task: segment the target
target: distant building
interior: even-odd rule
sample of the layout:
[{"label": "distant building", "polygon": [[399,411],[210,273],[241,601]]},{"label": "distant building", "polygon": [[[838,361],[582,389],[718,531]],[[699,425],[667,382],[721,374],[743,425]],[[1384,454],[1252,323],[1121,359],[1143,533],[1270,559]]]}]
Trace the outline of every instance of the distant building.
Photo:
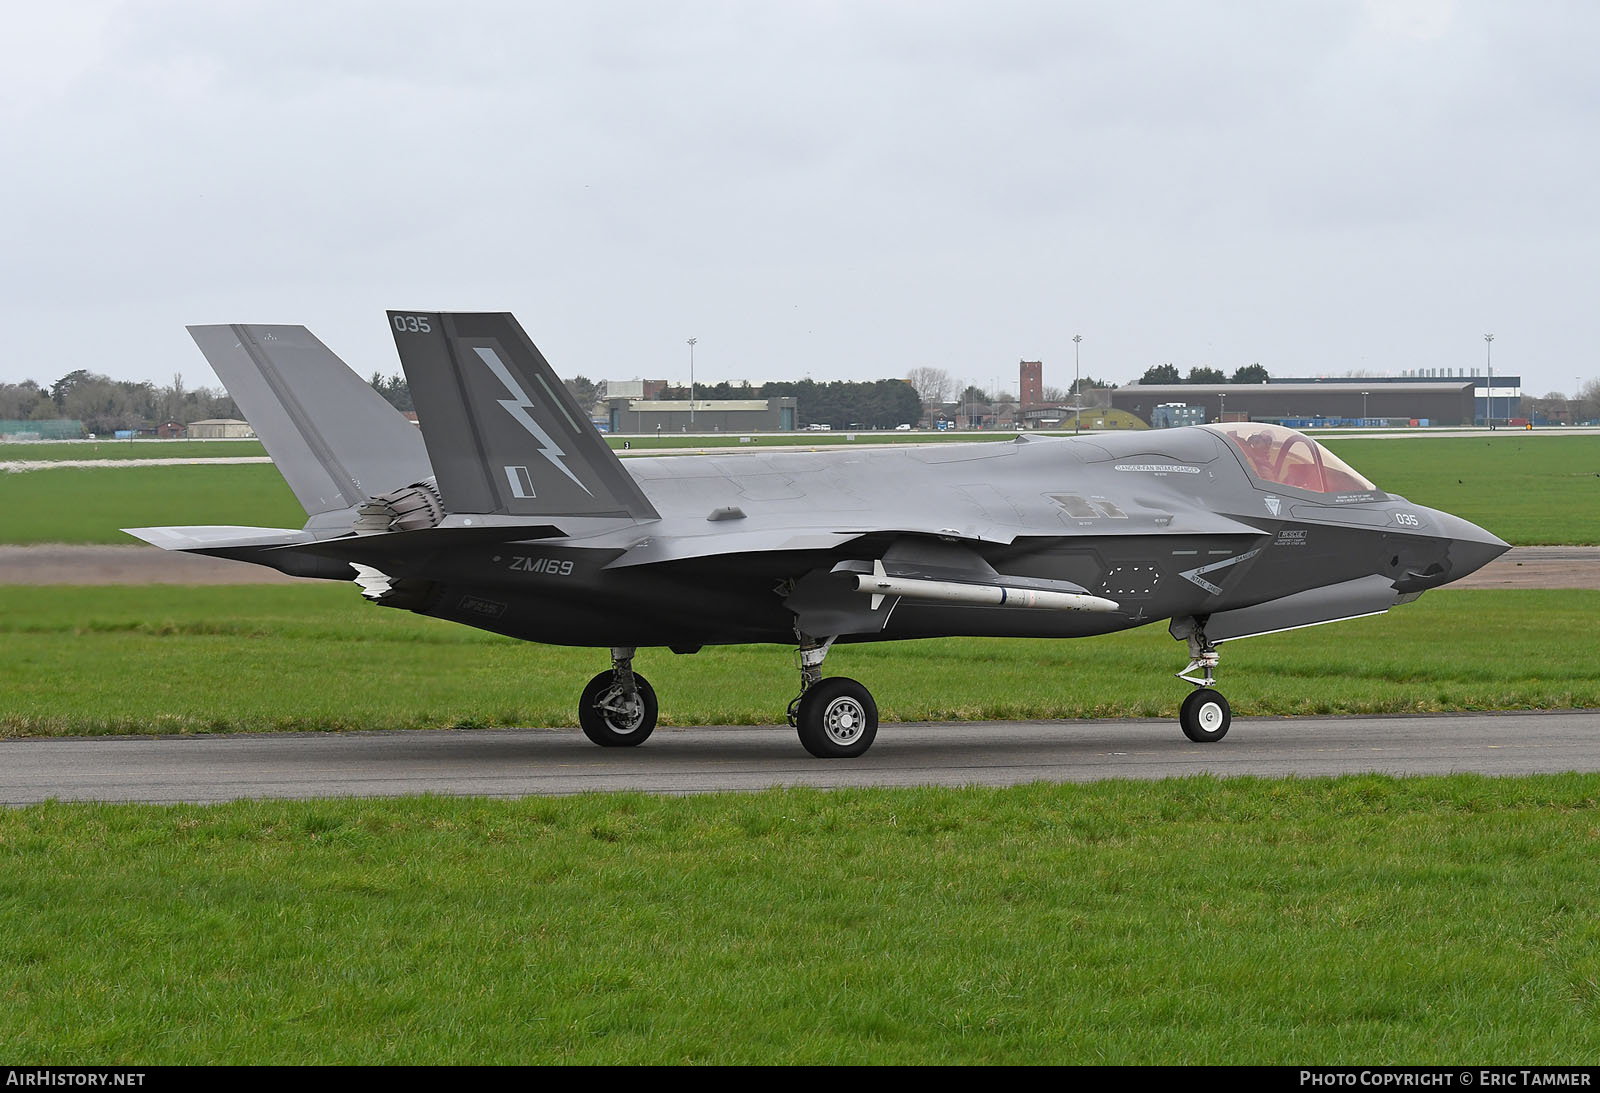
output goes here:
[{"label": "distant building", "polygon": [[236,419],[207,419],[189,423],[187,436],[192,439],[247,439],[254,438],[255,434],[248,422]]},{"label": "distant building", "polygon": [[607,401],[622,398],[648,400],[657,398],[668,386],[668,381],[664,380],[610,380],[603,382]]},{"label": "distant building", "polygon": [[75,419],[0,419],[0,439],[13,440],[33,440],[78,439],[85,435],[82,421]]},{"label": "distant building", "polygon": [[[1485,379],[1467,376],[1454,378],[1362,377],[1275,380],[1260,384],[1131,384],[1111,390],[1112,407],[1130,412],[1153,425],[1159,407],[1177,404],[1200,408],[1207,423],[1225,419],[1281,423],[1292,428],[1326,425],[1410,426],[1414,425],[1459,426],[1485,422],[1490,412],[1490,390]],[[1520,377],[1496,375],[1493,390],[1493,419],[1499,423],[1520,416]]]},{"label": "distant building", "polygon": [[1024,409],[1043,403],[1042,372],[1042,361],[1019,361],[1019,403]]},{"label": "distant building", "polygon": [[1023,407],[1019,415],[1020,428],[1032,430],[1054,430],[1066,423],[1070,426],[1074,411],[1073,407],[1068,405],[1039,403]]},{"label": "distant building", "polygon": [[1154,428],[1160,429],[1202,424],[1206,422],[1205,410],[1204,406],[1196,406],[1183,403],[1166,403],[1155,407],[1150,418],[1150,425]]},{"label": "distant building", "polygon": [[732,400],[694,400],[692,424],[690,400],[662,400],[639,398],[615,397],[606,399],[608,432],[629,434],[678,433],[731,433],[786,432],[795,430],[797,399],[790,396],[762,399]]}]

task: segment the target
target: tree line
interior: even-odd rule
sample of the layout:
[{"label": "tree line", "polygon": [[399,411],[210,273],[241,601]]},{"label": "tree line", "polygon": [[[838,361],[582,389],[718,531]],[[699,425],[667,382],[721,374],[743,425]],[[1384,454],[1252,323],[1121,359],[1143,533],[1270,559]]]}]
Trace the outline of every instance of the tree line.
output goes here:
[{"label": "tree line", "polygon": [[80,420],[87,432],[101,434],[150,427],[170,421],[185,424],[200,420],[239,417],[237,406],[224,390],[185,387],[181,373],[174,376],[172,384],[163,387],[151,383],[117,380],[80,368],[60,378],[47,388],[31,379],[16,383],[0,383],[0,419],[33,421],[62,418]]},{"label": "tree line", "polygon": [[[812,424],[825,424],[834,428],[891,429],[901,424],[916,424],[922,416],[922,401],[909,383],[899,379],[817,382],[808,378],[800,381],[772,381],[756,387],[745,382],[735,386],[725,382],[708,386],[696,386],[695,398],[708,400],[792,397],[796,399],[796,424],[800,427]],[[688,387],[669,387],[659,396],[664,399],[687,400],[689,395]]]},{"label": "tree line", "polygon": [[[794,382],[770,382],[755,387],[746,381],[734,385],[725,381],[710,385],[695,385],[696,400],[743,400],[782,397],[796,398],[796,425],[827,424],[835,428],[891,429],[900,424],[915,424],[922,415],[922,402],[908,382],[892,378],[865,382],[837,381],[818,383],[808,379]],[[409,388],[402,374],[387,377],[374,373],[369,384],[399,410],[413,410]],[[562,381],[582,409],[592,413],[604,394],[604,385],[581,375]],[[667,386],[656,397],[663,400],[687,401],[691,395],[688,386]]]},{"label": "tree line", "polygon": [[1222,370],[1210,367],[1196,366],[1191,368],[1187,377],[1183,377],[1177,367],[1169,362],[1148,368],[1139,382],[1143,384],[1252,384],[1269,382],[1270,376],[1268,370],[1258,362],[1236,369],[1230,379]]},{"label": "tree line", "polygon": [[[972,383],[962,387],[959,381],[947,370],[926,366],[911,369],[905,381],[912,386],[925,406],[964,405],[1015,406],[1018,396],[1000,388],[991,392]],[[1068,387],[1046,386],[1040,391],[1044,403],[1068,403],[1075,400],[1078,392],[1114,388],[1116,384],[1085,374]]]}]

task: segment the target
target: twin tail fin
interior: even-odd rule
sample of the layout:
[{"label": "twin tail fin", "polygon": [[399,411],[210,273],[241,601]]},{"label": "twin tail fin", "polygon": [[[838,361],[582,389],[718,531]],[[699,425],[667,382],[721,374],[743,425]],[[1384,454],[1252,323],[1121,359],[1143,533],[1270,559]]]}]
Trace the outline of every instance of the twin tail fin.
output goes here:
[{"label": "twin tail fin", "polygon": [[520,325],[510,313],[458,313],[390,311],[390,323],[446,512],[546,519],[565,516],[659,519],[659,514]]}]

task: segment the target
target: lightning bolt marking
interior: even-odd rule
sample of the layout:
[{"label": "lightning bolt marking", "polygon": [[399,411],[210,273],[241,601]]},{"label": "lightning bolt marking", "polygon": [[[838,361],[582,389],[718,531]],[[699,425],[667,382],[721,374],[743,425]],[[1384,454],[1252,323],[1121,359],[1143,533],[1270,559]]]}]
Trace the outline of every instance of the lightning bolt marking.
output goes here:
[{"label": "lightning bolt marking", "polygon": [[539,454],[588,495],[593,496],[592,492],[581,482],[565,462],[568,456],[543,427],[529,415],[528,411],[534,408],[534,404],[515,379],[505,364],[492,349],[475,347],[474,351],[514,398],[497,400],[499,404],[533,436],[542,446]]}]

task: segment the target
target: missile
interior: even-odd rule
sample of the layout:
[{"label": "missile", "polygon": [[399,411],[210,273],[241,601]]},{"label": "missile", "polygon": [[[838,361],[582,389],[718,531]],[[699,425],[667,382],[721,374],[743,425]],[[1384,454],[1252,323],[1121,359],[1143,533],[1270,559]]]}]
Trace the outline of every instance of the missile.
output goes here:
[{"label": "missile", "polygon": [[983,585],[887,576],[881,560],[873,560],[873,575],[856,574],[857,591],[873,595],[871,608],[876,610],[888,595],[918,600],[1006,607],[1072,611],[1113,612],[1121,610],[1117,602],[1091,595],[995,585]]}]

